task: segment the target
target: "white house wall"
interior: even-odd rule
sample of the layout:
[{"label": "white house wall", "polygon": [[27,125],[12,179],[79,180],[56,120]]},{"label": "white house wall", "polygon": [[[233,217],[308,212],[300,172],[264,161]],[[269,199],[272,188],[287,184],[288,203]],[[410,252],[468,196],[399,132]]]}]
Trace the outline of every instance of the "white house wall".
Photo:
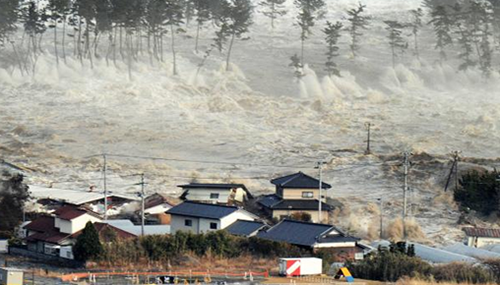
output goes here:
[{"label": "white house wall", "polygon": [[227,216],[221,219],[221,229],[224,229],[232,224],[238,220],[254,221],[255,217],[249,213],[243,210],[238,210]]},{"label": "white house wall", "polygon": [[[179,231],[189,232],[197,234],[199,233],[199,218],[189,217],[176,215],[172,215],[171,218],[171,234],[175,234],[178,230]],[[192,226],[185,226],[185,220],[188,219],[192,220]]]},{"label": "white house wall", "polygon": [[60,219],[60,231],[63,233],[72,234],[82,230],[89,221],[93,223],[101,221],[101,220],[95,217],[88,214],[85,214],[78,217],[71,220],[72,221],[64,220]]},{"label": "white house wall", "polygon": [[315,243],[314,248],[342,248],[355,247],[357,243],[353,242],[339,242],[337,243],[322,243],[316,244]]},{"label": "white house wall", "polygon": [[[212,231],[216,231],[221,229],[221,224],[220,220],[208,219],[200,219],[199,222],[199,233],[204,233]],[[216,229],[211,229],[210,226],[211,223],[216,223],[217,227]]]},{"label": "white house wall", "polygon": [[468,246],[475,247],[481,247],[493,244],[500,244],[500,238],[480,237],[468,237]]},{"label": "white house wall", "polygon": [[[211,201],[214,203],[227,203],[229,198],[230,192],[230,190],[212,189],[202,189],[196,188],[198,189],[188,189],[188,194],[186,197],[187,200],[194,201]],[[215,195],[215,193],[219,194],[219,198],[215,199],[211,199],[210,196],[213,192]]]}]

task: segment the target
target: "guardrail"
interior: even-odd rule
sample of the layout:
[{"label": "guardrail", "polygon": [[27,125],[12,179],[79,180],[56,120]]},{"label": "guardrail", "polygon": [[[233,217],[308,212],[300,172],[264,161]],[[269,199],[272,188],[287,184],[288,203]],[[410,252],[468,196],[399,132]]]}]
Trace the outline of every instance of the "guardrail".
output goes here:
[{"label": "guardrail", "polygon": [[207,277],[205,276],[216,277],[259,277],[268,278],[269,276],[268,271],[260,272],[252,271],[248,271],[240,273],[235,273],[212,271],[176,271],[154,272],[140,272],[128,271],[126,272],[86,272],[74,273],[63,275],[59,278],[63,281],[77,281],[82,279],[86,279],[90,277],[96,278],[97,277],[120,276],[166,276],[199,277]]}]

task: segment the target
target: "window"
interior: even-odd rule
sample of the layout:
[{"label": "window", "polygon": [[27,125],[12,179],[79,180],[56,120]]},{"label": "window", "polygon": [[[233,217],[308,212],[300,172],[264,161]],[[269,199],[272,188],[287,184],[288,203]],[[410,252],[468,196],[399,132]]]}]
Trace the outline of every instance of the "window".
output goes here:
[{"label": "window", "polygon": [[218,199],[219,197],[219,193],[211,193],[210,195],[210,199]]},{"label": "window", "polygon": [[210,229],[217,229],[217,223],[210,223]]},{"label": "window", "polygon": [[192,225],[192,220],[188,219],[186,219],[185,222],[185,226],[187,226],[191,227]]},{"label": "window", "polygon": [[302,198],[313,198],[314,195],[313,192],[302,192]]}]

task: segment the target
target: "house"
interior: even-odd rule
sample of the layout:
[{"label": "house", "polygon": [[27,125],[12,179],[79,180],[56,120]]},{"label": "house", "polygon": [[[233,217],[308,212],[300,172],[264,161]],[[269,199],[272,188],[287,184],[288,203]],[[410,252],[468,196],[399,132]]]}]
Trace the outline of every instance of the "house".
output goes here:
[{"label": "house", "polygon": [[[108,220],[103,222],[112,226],[132,234],[137,236],[142,235],[142,229],[141,225],[137,225],[133,224],[130,220],[121,219],[119,220]],[[162,224],[160,225],[144,225],[144,235],[163,235],[171,233],[170,226]]]},{"label": "house", "polygon": [[178,231],[182,231],[191,232],[197,234],[224,229],[226,228],[238,220],[242,220],[253,221],[259,218],[239,207],[214,204],[208,204],[189,201],[185,201],[166,212],[171,215],[171,233],[174,234]]},{"label": "house", "polygon": [[252,194],[248,190],[243,184],[232,184],[210,183],[192,183],[184,185],[177,186],[183,189],[183,193],[180,197],[181,200],[188,201],[193,201],[205,203],[212,203],[228,205],[241,205],[246,201],[253,198]]},{"label": "house", "polygon": [[99,234],[104,233],[108,230],[113,230],[118,238],[124,239],[134,237],[135,235],[121,230],[103,223],[101,223],[101,219],[98,214],[83,208],[71,206],[64,206],[55,211],[52,216],[42,216],[24,226],[26,233],[25,241],[27,245],[28,250],[49,255],[58,256],[64,258],[73,259],[72,248],[78,237],[88,222],[92,222]]},{"label": "house", "polygon": [[286,219],[280,222],[266,231],[262,231],[257,234],[257,237],[278,242],[285,242],[303,248],[309,249],[315,251],[327,251],[335,255],[338,260],[354,260],[362,259],[365,246],[358,243],[360,239],[349,235],[336,227],[331,225],[312,223]]},{"label": "house", "polygon": [[471,227],[464,227],[462,230],[466,233],[466,245],[472,247],[477,247],[475,248],[483,247],[489,245],[496,244],[500,244],[500,229],[485,228]]},{"label": "house", "polygon": [[[86,206],[100,213],[104,211],[104,200],[105,196],[104,193],[96,191],[83,191],[63,189],[52,188],[30,185],[29,188],[30,196],[34,199],[48,211],[67,205],[78,206]],[[113,208],[117,208],[129,203],[141,200],[137,197],[109,192],[107,196],[109,210]]]},{"label": "house", "polygon": [[[146,219],[147,224],[166,225],[170,224],[170,215],[165,212],[169,210],[175,205],[169,201],[167,197],[158,193],[154,194],[149,196],[145,198],[145,204],[144,211]],[[141,211],[138,211],[139,216]]]},{"label": "house", "polygon": [[[300,172],[271,180],[271,183],[275,185],[275,193],[270,195],[266,195],[260,198],[258,202],[266,213],[272,218],[277,220],[281,220],[297,213],[306,213],[310,215],[313,222],[320,222],[319,211],[320,198],[319,195],[319,180]],[[321,203],[321,222],[328,222],[328,213],[332,210],[331,206],[325,203],[325,196],[322,192]],[[329,184],[322,182],[321,184],[324,191],[331,188]]]},{"label": "house", "polygon": [[236,222],[235,222],[225,229],[230,234],[239,236],[248,237],[256,236],[259,232],[268,228],[268,226],[264,223],[260,221],[237,220]]}]

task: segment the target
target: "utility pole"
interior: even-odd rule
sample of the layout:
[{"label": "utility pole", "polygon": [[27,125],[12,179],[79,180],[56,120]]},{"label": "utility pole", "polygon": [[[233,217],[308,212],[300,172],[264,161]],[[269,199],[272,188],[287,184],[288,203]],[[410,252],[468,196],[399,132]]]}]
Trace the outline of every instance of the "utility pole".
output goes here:
[{"label": "utility pole", "polygon": [[317,164],[316,168],[319,170],[319,192],[318,213],[318,223],[322,223],[322,183],[323,185],[322,178],[322,169],[324,164],[326,164],[327,163],[323,161],[319,161]]},{"label": "utility pole", "polygon": [[459,185],[459,167],[460,151],[453,151],[452,154],[454,159],[455,169],[455,191],[458,191]]},{"label": "utility pole", "polygon": [[145,213],[144,215],[145,207],[145,188],[144,177],[144,173],[141,173],[141,183],[140,181],[141,189],[141,234],[143,237],[145,233],[144,229],[145,223]]},{"label": "utility pole", "polygon": [[383,238],[383,202],[382,198],[378,198],[377,200],[379,201],[380,220],[380,240],[384,239]]},{"label": "utility pole", "polygon": [[407,202],[408,182],[408,172],[410,164],[409,160],[409,156],[412,154],[408,152],[404,152],[404,159],[403,163],[404,167],[404,176],[403,197],[403,212],[402,216],[403,230],[403,237],[406,242],[407,239],[406,225],[407,207]]},{"label": "utility pole", "polygon": [[369,123],[365,123],[365,125],[367,132],[367,148],[365,152],[366,156],[367,155],[371,154],[370,144],[371,136],[371,128],[373,125],[372,123],[368,122]]},{"label": "utility pole", "polygon": [[107,220],[108,200],[107,183],[106,174],[107,176],[107,161],[106,154],[103,154],[103,178],[104,196],[104,220]]}]

